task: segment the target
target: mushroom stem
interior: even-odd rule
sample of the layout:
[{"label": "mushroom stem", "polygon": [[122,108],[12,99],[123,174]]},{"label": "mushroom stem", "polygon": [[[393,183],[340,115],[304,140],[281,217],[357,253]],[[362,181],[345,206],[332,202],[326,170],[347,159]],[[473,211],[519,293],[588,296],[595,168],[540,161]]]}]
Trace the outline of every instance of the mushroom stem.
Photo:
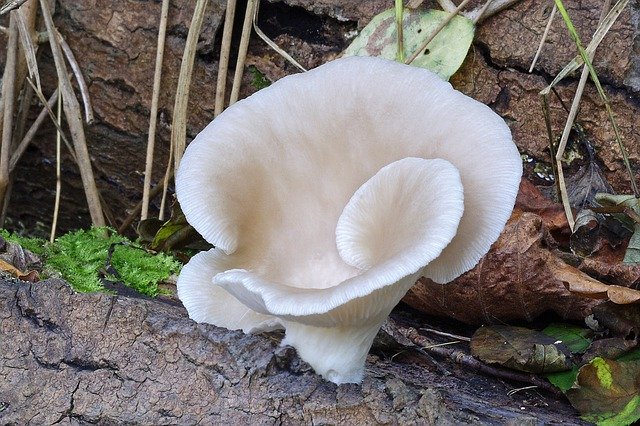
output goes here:
[{"label": "mushroom stem", "polygon": [[374,339],[386,316],[364,324],[356,326],[322,327],[311,326],[296,322],[285,322],[286,335],[282,342],[282,346],[289,345],[294,347],[301,358],[311,365],[316,372],[326,379],[337,384],[348,383],[358,383],[362,382],[366,357]]}]

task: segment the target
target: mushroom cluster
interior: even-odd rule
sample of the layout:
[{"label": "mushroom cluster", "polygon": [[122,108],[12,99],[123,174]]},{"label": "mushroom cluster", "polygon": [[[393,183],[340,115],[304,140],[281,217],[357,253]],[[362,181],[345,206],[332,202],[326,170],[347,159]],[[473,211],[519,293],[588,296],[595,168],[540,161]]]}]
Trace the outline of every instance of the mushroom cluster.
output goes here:
[{"label": "mushroom cluster", "polygon": [[301,357],[326,379],[336,383],[361,382],[366,356],[375,335],[388,314],[421,275],[443,284],[472,268],[500,235],[513,207],[522,170],[520,158],[505,122],[488,107],[462,94],[429,71],[378,58],[354,57],[339,59],[302,74],[286,77],[232,106],[210,123],[187,148],[176,177],[177,196],[187,220],[215,248],[192,257],[178,278],[178,294],[193,320],[250,332],[285,328],[286,334],[282,344],[294,346]]}]

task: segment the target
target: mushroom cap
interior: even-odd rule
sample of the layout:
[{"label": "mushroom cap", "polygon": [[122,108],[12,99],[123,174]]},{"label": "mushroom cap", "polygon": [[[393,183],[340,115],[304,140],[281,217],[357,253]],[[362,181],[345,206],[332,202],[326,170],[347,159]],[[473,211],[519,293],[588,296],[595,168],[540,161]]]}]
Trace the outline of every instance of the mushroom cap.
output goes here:
[{"label": "mushroom cap", "polygon": [[[330,62],[306,73],[286,77],[227,109],[201,132],[187,148],[176,176],[176,193],[187,220],[215,248],[192,259],[178,278],[178,294],[192,318],[233,329],[240,328],[246,331],[287,327],[287,339],[317,371],[336,382],[353,381],[362,375],[363,362],[376,330],[420,274],[444,284],[473,267],[498,237],[513,208],[522,170],[520,158],[505,122],[488,107],[460,93],[431,72],[379,58],[351,57]],[[339,345],[348,345],[356,338],[359,347],[335,351],[351,358],[342,367],[317,343],[333,333],[326,328],[333,328]]]},{"label": "mushroom cap", "polygon": [[[473,267],[497,238],[512,210],[522,169],[520,158],[505,122],[487,106],[453,89],[450,84],[427,70],[373,57],[349,57],[333,61],[305,73],[288,76],[230,107],[204,129],[187,148],[176,178],[177,195],[187,219],[207,241],[229,254],[239,249],[265,253],[277,265],[279,247],[271,247],[264,235],[255,235],[256,221],[272,228],[274,233],[281,233],[292,225],[315,228],[325,247],[334,248],[333,229],[342,210],[356,189],[385,165],[405,157],[440,158],[451,162],[459,171],[465,191],[465,211],[456,237],[440,256],[427,267],[425,274],[436,282],[445,283]],[[319,219],[305,212],[320,209],[325,202],[335,206],[332,216]],[[295,246],[300,244],[297,234],[289,243]]]}]

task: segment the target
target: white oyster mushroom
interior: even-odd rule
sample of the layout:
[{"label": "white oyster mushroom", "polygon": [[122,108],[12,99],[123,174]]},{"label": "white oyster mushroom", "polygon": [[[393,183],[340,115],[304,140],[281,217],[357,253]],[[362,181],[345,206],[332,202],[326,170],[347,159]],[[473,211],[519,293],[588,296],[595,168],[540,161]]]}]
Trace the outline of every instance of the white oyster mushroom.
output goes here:
[{"label": "white oyster mushroom", "polygon": [[305,73],[286,77],[227,109],[198,135],[186,151],[176,177],[177,197],[189,223],[215,248],[192,257],[178,279],[178,294],[192,319],[246,332],[286,328],[284,343],[294,346],[302,358],[326,379],[336,383],[361,382],[367,353],[384,319],[420,275],[444,284],[473,267],[495,241],[512,211],[522,170],[520,158],[506,123],[486,106],[458,92],[432,72],[378,58],[352,57],[333,61]]}]

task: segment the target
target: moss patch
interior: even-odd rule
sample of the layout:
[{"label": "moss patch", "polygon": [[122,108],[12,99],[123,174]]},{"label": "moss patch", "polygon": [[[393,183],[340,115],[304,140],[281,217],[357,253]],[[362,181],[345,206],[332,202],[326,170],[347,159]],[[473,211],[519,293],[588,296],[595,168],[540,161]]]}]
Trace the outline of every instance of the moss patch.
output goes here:
[{"label": "moss patch", "polygon": [[[41,256],[46,270],[58,272],[76,291],[83,292],[105,291],[100,277],[112,280],[117,280],[145,295],[154,297],[158,294],[158,283],[166,279],[172,274],[180,272],[181,264],[171,256],[162,253],[151,254],[135,243],[107,228],[93,228],[89,230],[78,230],[61,236],[52,245],[41,240],[21,237],[2,231],[2,236]],[[108,264],[109,272],[104,271]]]}]

